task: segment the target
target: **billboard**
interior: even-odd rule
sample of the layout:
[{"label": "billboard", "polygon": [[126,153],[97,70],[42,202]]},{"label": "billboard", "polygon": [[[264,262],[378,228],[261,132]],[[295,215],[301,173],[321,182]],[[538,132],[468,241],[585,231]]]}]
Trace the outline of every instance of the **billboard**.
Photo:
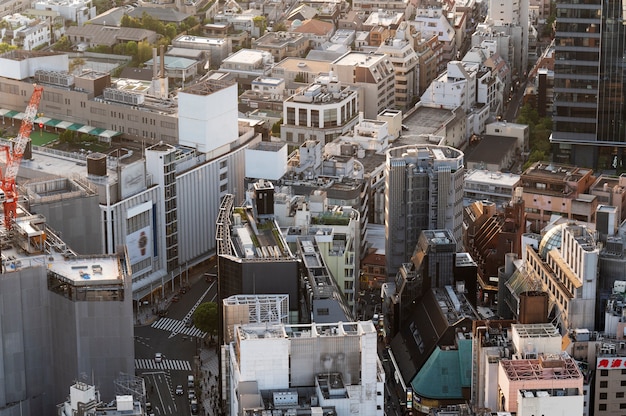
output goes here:
[{"label": "billboard", "polygon": [[135,264],[151,257],[152,255],[152,234],[150,226],[148,226],[126,236],[126,241],[127,249],[131,264]]},{"label": "billboard", "polygon": [[121,198],[124,199],[140,192],[146,189],[145,182],[146,181],[145,177],[144,162],[142,160],[125,166],[121,168],[120,176]]}]

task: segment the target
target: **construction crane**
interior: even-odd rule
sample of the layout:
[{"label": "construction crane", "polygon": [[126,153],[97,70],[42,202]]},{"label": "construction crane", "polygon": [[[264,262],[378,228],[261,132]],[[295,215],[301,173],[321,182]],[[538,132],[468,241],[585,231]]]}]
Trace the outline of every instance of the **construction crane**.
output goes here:
[{"label": "construction crane", "polygon": [[37,112],[43,91],[43,87],[34,84],[34,90],[25,111],[17,138],[13,141],[12,152],[9,146],[4,146],[4,150],[6,158],[6,167],[0,178],[0,200],[3,204],[4,212],[4,225],[6,230],[11,230],[13,221],[16,217],[18,194],[15,181],[22,158],[30,137],[34,122],[37,116]]}]

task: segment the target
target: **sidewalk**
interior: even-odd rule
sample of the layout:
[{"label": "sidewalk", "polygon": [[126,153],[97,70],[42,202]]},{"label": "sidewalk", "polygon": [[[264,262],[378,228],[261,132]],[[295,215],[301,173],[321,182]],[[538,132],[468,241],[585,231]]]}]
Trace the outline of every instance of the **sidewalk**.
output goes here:
[{"label": "sidewalk", "polygon": [[201,371],[202,377],[199,381],[201,389],[201,395],[200,400],[205,416],[217,416],[222,414],[219,408],[219,393],[218,388],[219,366],[218,358],[214,347],[201,347],[200,354]]}]

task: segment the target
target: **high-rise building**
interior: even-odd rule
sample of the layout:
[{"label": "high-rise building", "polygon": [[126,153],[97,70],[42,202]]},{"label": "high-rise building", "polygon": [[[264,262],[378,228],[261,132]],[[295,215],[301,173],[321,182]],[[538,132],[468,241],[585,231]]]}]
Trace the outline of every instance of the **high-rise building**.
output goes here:
[{"label": "high-rise building", "polygon": [[110,400],[114,394],[114,381],[121,373],[134,374],[133,324],[131,266],[128,251],[120,246],[118,254],[78,256],[47,225],[41,215],[30,215],[20,208],[20,216],[16,218],[11,234],[2,232],[2,263],[0,283],[0,312],[3,318],[0,327],[0,338],[3,342],[0,362],[0,416],[23,414],[51,415],[56,413],[55,405],[67,398],[67,386],[80,379],[89,379],[98,385],[103,398]]},{"label": "high-rise building", "polygon": [[385,172],[386,181],[385,194],[386,256],[388,275],[395,276],[401,265],[408,262],[417,244],[420,233],[424,230],[449,229],[456,240],[458,249],[462,244],[463,197],[464,153],[449,146],[427,145],[410,145],[391,149],[387,153]]},{"label": "high-rise building", "polygon": [[569,0],[556,1],[557,13],[555,44],[555,63],[553,131],[551,141],[555,144],[554,153],[555,160],[596,168],[617,168],[623,165],[624,149],[626,145],[625,124],[626,116],[624,94],[626,75],[623,70],[623,53],[626,42],[626,28],[623,24],[623,2],[615,0],[588,0],[584,2]]}]

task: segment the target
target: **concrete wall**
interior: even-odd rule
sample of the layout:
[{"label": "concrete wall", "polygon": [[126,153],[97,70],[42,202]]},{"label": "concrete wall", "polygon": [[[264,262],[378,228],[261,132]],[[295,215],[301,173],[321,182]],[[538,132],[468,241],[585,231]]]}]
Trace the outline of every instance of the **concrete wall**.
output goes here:
[{"label": "concrete wall", "polygon": [[56,403],[62,402],[67,395],[68,387],[85,375],[90,382],[93,378],[105,402],[114,399],[114,380],[119,377],[120,372],[134,375],[134,336],[132,303],[130,290],[127,286],[125,299],[121,301],[73,302],[59,295],[50,293],[51,310],[55,311],[51,319],[54,356],[52,362],[55,375],[55,387],[53,391]]},{"label": "concrete wall", "polygon": [[46,203],[35,203],[30,205],[30,212],[34,214],[42,214],[46,219],[47,224],[57,231],[67,245],[79,254],[100,254],[104,252],[104,245],[99,214],[98,195],[93,195],[79,198],[62,200]]},{"label": "concrete wall", "polygon": [[49,323],[50,304],[46,284],[46,269],[42,267],[21,269],[17,272],[0,274],[0,416],[9,416],[25,414],[53,415],[55,405],[63,400],[66,395],[68,385],[64,385],[65,393],[62,397],[52,394],[54,381],[51,363],[53,359],[51,329]]}]

